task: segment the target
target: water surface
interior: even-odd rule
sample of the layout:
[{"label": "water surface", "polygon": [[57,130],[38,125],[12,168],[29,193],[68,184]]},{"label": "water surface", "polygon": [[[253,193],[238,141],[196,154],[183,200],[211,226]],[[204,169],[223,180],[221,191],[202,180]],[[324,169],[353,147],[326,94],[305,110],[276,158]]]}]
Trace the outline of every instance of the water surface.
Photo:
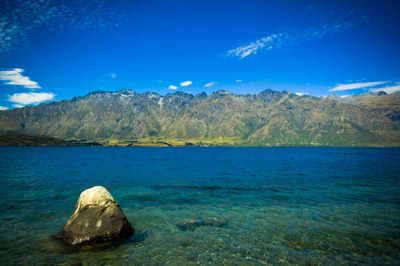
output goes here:
[{"label": "water surface", "polygon": [[[166,148],[58,147],[8,147],[0,149],[0,256],[3,264],[74,264],[179,265],[211,264],[215,265],[306,264],[341,265],[345,264],[400,265],[400,149],[368,148]],[[112,193],[137,231],[134,237],[119,245],[95,251],[71,251],[52,239],[72,213],[76,201],[81,191],[95,185],[103,185]],[[192,230],[182,230],[176,225],[185,219],[202,220],[216,218],[226,221],[225,227],[200,226]]]}]

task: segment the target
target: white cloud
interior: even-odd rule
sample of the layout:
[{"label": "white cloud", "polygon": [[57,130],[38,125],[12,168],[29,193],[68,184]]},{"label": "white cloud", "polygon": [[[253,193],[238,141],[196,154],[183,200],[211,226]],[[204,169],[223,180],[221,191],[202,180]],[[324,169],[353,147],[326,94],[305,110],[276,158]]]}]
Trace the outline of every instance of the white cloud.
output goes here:
[{"label": "white cloud", "polygon": [[170,85],[169,84],[168,89],[173,90],[179,89],[178,88],[178,87],[174,85]]},{"label": "white cloud", "polygon": [[377,81],[373,82],[363,82],[344,84],[339,84],[333,88],[328,91],[342,91],[353,90],[358,89],[367,88],[383,84],[390,82],[391,81]]},{"label": "white cloud", "polygon": [[397,85],[385,87],[371,89],[370,91],[375,92],[383,91],[387,93],[387,94],[391,94],[397,92],[399,92],[400,90],[400,84],[397,84]]},{"label": "white cloud", "polygon": [[333,33],[345,30],[353,26],[353,23],[347,22],[334,22],[336,23],[324,24],[317,28],[314,27],[310,28],[298,29],[287,31],[277,32],[266,36],[249,43],[227,51],[224,56],[233,57],[237,57],[243,59],[249,56],[258,54],[262,52],[285,47],[292,47],[300,44],[306,42],[316,39],[320,38],[330,33]]},{"label": "white cloud", "polygon": [[31,92],[27,93],[17,93],[10,95],[9,96],[8,100],[16,104],[23,105],[28,105],[33,104],[33,105],[37,104],[54,99],[55,95],[54,93],[48,92],[38,93]]},{"label": "white cloud", "polygon": [[205,88],[210,87],[211,87],[217,84],[215,83],[217,82],[209,82],[205,84],[204,87],[207,87]]},{"label": "white cloud", "polygon": [[237,79],[236,82],[241,83],[243,81],[241,79]]},{"label": "white cloud", "polygon": [[105,74],[99,78],[99,80],[112,79],[116,79],[118,75],[116,75],[118,74],[114,72],[110,72],[106,74]]},{"label": "white cloud", "polygon": [[265,37],[245,45],[229,50],[226,54],[227,56],[234,57],[238,57],[242,59],[248,56],[257,54],[258,53],[262,50],[269,50],[273,48],[274,44],[279,35],[273,34],[269,36]]},{"label": "white cloud", "polygon": [[310,94],[306,92],[296,92],[294,93],[298,96],[304,96]]},{"label": "white cloud", "polygon": [[4,106],[0,106],[0,111],[5,110],[7,110],[10,109]]},{"label": "white cloud", "polygon": [[15,108],[21,108],[25,107],[25,105],[19,104],[13,104],[12,106]]},{"label": "white cloud", "polygon": [[184,82],[180,82],[180,86],[183,87],[184,87],[188,86],[192,84],[192,81],[182,81]]},{"label": "white cloud", "polygon": [[13,70],[0,71],[0,80],[5,81],[4,83],[10,85],[22,86],[26,88],[33,89],[37,89],[41,88],[38,84],[37,82],[33,81],[27,76],[21,75],[24,71],[24,69],[18,68],[11,69]]}]

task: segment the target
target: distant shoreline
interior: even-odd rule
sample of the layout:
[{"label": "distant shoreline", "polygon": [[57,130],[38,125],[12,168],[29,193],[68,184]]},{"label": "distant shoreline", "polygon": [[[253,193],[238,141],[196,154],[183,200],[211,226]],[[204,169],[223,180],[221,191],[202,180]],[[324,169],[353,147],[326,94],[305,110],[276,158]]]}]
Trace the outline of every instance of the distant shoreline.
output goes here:
[{"label": "distant shoreline", "polygon": [[82,147],[148,147],[201,147],[205,148],[210,147],[230,147],[234,148],[257,147],[273,148],[280,147],[296,147],[315,148],[320,147],[335,148],[333,147],[342,148],[350,147],[359,148],[400,148],[400,145],[361,145],[363,144],[345,145],[309,144],[295,144],[291,145],[285,144],[259,144],[237,143],[228,143],[206,142],[202,141],[196,142],[187,142],[176,140],[172,141],[156,140],[148,141],[150,140],[103,140],[99,141],[85,140],[64,140],[46,136],[14,135],[0,135],[0,147],[19,147],[23,146],[28,147],[30,146],[35,147],[73,147],[77,146]]}]

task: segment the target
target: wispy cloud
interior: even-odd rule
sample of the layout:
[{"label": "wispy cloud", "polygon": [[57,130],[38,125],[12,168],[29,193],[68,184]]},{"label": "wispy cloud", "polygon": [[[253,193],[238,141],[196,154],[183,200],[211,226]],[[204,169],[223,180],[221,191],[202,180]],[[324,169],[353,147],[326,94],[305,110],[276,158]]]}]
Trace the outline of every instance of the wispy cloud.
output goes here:
[{"label": "wispy cloud", "polygon": [[10,109],[4,106],[0,106],[0,111],[6,110]]},{"label": "wispy cloud", "polygon": [[17,93],[9,95],[8,101],[9,99],[9,101],[19,105],[35,105],[40,103],[43,102],[52,100],[56,96],[54,93],[46,92],[40,93],[30,92],[28,93]]},{"label": "wispy cloud", "polygon": [[383,91],[387,93],[387,94],[391,94],[397,92],[399,92],[400,90],[400,85],[398,82],[396,85],[392,86],[382,87],[376,88],[369,90],[372,92],[376,92]]},{"label": "wispy cloud", "polygon": [[105,74],[98,79],[100,80],[115,79],[116,79],[118,75],[117,74],[116,72],[110,72],[106,74]]},{"label": "wispy cloud", "polygon": [[339,84],[337,85],[333,88],[329,90],[330,92],[341,91],[345,91],[358,89],[362,89],[372,87],[379,85],[385,84],[391,82],[389,81],[375,81],[373,82],[360,82],[344,84]]},{"label": "wispy cloud", "polygon": [[304,96],[310,94],[306,92],[296,92],[294,93],[298,96]]},{"label": "wispy cloud", "polygon": [[238,83],[240,83],[244,81],[240,79],[239,79],[234,80]]},{"label": "wispy cloud", "polygon": [[183,87],[184,87],[188,86],[192,84],[192,81],[182,81],[184,82],[180,82],[180,86]]},{"label": "wispy cloud", "polygon": [[289,30],[276,32],[246,44],[240,46],[230,50],[224,54],[229,57],[234,57],[238,58],[243,59],[249,56],[258,54],[270,50],[299,45],[305,42],[320,38],[326,35],[346,30],[353,26],[354,23],[348,22],[337,22],[335,23],[325,24],[319,27],[313,27],[302,29]]},{"label": "wispy cloud", "polygon": [[21,108],[25,107],[25,105],[19,104],[13,104],[12,107],[17,108]]},{"label": "wispy cloud", "polygon": [[204,87],[206,88],[211,87],[217,84],[215,83],[217,82],[209,82],[205,84]]},{"label": "wispy cloud", "polygon": [[226,56],[233,57],[238,57],[242,59],[251,55],[254,55],[259,53],[260,51],[265,50],[269,50],[273,49],[276,44],[274,44],[278,38],[283,34],[281,33],[279,34],[273,34],[260,39],[242,46],[232,49],[227,52],[226,51]]},{"label": "wispy cloud", "polygon": [[9,85],[22,86],[25,88],[34,89],[39,89],[41,88],[37,82],[33,81],[27,76],[21,75],[24,71],[24,69],[18,68],[11,69],[13,70],[0,71],[0,80]]},{"label": "wispy cloud", "polygon": [[170,85],[169,84],[168,89],[173,90],[177,90],[178,88],[178,87],[174,85]]},{"label": "wispy cloud", "polygon": [[60,31],[83,30],[101,30],[106,27],[119,25],[125,18],[125,13],[117,7],[106,7],[106,3],[104,0],[96,1],[74,0],[76,1],[51,1],[29,0],[23,1],[0,1],[0,57],[17,48],[22,43],[26,42],[28,38],[33,37],[33,31],[42,28],[47,30]]}]

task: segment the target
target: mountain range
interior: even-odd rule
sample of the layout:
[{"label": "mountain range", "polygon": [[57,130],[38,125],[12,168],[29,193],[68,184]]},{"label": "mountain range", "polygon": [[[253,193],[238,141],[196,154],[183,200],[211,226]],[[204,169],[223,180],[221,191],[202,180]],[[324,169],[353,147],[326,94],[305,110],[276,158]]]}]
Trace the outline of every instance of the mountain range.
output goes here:
[{"label": "mountain range", "polygon": [[191,145],[208,146],[212,145],[233,146],[400,146],[400,92],[391,94],[382,93],[357,95],[344,98],[336,96],[318,97],[304,95],[300,96],[284,91],[265,90],[257,94],[240,95],[221,90],[209,94],[203,93],[194,95],[180,91],[163,95],[152,92],[138,93],[131,90],[112,91],[96,91],[82,97],[10,110],[0,111],[0,143],[5,143],[4,139],[8,140],[7,145],[19,145],[21,138],[46,138],[59,140],[63,143],[131,146],[144,145],[168,146]]}]

